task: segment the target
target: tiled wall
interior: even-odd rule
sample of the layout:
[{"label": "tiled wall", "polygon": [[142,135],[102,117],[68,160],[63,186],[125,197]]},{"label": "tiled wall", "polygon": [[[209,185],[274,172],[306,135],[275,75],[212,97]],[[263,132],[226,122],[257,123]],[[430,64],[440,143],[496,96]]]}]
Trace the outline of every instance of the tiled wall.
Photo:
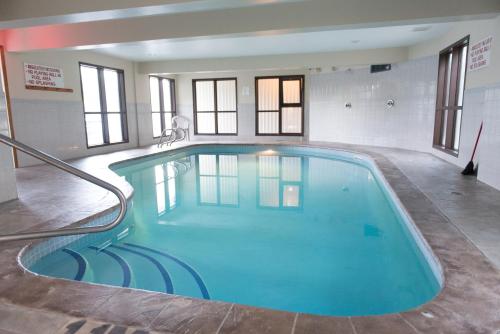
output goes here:
[{"label": "tiled wall", "polygon": [[[324,74],[310,75],[310,140],[328,141],[401,148],[431,153],[462,168],[466,165],[470,158],[481,121],[485,124],[475,161],[480,165],[478,179],[500,190],[500,175],[498,167],[500,163],[500,84],[469,89],[465,91],[459,155],[456,157],[432,148],[435,108],[437,65],[437,57],[431,56],[393,65],[392,71],[370,74],[368,68]],[[387,99],[395,99],[394,108],[387,108],[386,103]],[[345,108],[345,102],[351,102],[352,108]]]},{"label": "tiled wall", "polygon": [[[427,151],[432,142],[436,88],[436,79],[437,57],[427,57],[420,59],[398,64],[394,64],[391,71],[371,74],[368,68],[314,75],[310,75],[310,140],[342,142],[358,144],[406,148],[421,151]],[[386,102],[392,98],[395,102],[394,107],[388,108]],[[347,102],[351,102],[352,108],[344,107]]]},{"label": "tiled wall", "polygon": [[[120,144],[95,148],[87,148],[86,141],[85,126],[83,110],[83,103],[79,101],[74,101],[19,99],[11,99],[16,137],[19,141],[62,159],[68,159],[120,150],[137,146],[137,127],[135,107],[135,103],[127,103],[127,115],[129,135],[129,143]],[[20,167],[40,164],[39,160],[20,153],[19,158]]]},{"label": "tiled wall", "polygon": [[481,140],[481,149],[479,159],[479,170],[478,179],[500,190],[500,84],[499,84],[479,89],[483,98],[484,103],[482,107],[484,123],[484,135]]}]

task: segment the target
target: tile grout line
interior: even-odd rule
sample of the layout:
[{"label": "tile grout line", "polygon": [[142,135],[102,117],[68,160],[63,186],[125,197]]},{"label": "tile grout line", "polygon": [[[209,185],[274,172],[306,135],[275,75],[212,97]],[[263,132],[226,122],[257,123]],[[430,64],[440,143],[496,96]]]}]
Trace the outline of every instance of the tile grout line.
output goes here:
[{"label": "tile grout line", "polygon": [[354,334],[358,334],[358,333],[356,329],[352,320],[352,317],[348,317],[350,325],[351,325],[352,330]]},{"label": "tile grout line", "polygon": [[398,313],[398,316],[410,327],[414,330],[416,334],[422,334],[413,324],[403,317],[401,313]]},{"label": "tile grout line", "polygon": [[[96,314],[98,314],[100,309],[106,304],[109,300],[120,292],[120,290],[118,290],[111,294],[101,303],[95,309]],[[94,313],[92,312],[91,312],[84,317],[87,319],[94,319],[93,316]],[[65,314],[64,312],[63,314]]]},{"label": "tile grout line", "polygon": [[156,320],[165,309],[169,308],[170,302],[170,300],[168,300],[165,304],[160,310],[157,315],[153,318],[145,328],[150,329],[151,329],[151,327],[154,323]]},{"label": "tile grout line", "polygon": [[295,332],[296,325],[299,315],[299,313],[297,312],[294,317],[293,326],[292,324],[291,334],[294,334]]},{"label": "tile grout line", "polygon": [[223,326],[234,306],[234,303],[232,303],[225,316],[219,326],[216,332],[215,333],[215,334],[219,334],[221,329],[222,329]]}]

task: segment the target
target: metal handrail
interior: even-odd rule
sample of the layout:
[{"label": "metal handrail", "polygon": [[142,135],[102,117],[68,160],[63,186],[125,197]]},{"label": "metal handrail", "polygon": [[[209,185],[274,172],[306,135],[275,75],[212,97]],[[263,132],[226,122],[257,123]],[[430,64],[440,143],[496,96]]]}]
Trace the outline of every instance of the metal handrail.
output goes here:
[{"label": "metal handrail", "polygon": [[[167,143],[167,145],[172,142],[175,141],[176,137],[176,133],[173,128],[171,129],[165,128],[162,132],[162,133],[158,142],[157,147],[160,148],[164,145],[163,144]],[[170,130],[171,132],[169,136],[166,135],[167,130],[168,132]],[[163,141],[164,137],[166,140],[166,142]]]},{"label": "metal handrail", "polygon": [[120,210],[117,217],[111,223],[99,226],[72,228],[64,228],[60,229],[34,232],[19,233],[0,235],[0,242],[5,241],[9,241],[30,239],[51,237],[73,235],[104,232],[113,228],[119,224],[125,217],[127,210],[127,197],[115,186],[58,159],[22,143],[10,138],[7,136],[0,134],[0,142],[17,149],[31,156],[47,163],[75,176],[101,187],[111,192],[118,197],[120,204]]}]

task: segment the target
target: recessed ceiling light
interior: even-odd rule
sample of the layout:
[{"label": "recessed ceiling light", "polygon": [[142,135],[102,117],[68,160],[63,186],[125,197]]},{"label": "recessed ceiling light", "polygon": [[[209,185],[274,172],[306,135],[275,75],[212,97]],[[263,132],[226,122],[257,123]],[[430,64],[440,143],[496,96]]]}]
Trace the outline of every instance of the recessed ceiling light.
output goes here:
[{"label": "recessed ceiling light", "polygon": [[360,40],[351,40],[351,43],[356,44],[360,42]]},{"label": "recessed ceiling light", "polygon": [[417,26],[412,29],[413,32],[422,32],[430,30],[433,27],[431,26]]}]

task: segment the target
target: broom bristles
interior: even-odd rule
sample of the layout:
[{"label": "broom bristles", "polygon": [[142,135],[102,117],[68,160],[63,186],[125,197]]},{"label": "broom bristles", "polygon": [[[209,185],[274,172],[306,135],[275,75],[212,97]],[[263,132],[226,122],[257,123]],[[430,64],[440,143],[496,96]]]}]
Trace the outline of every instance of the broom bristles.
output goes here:
[{"label": "broom bristles", "polygon": [[473,161],[470,161],[462,172],[462,175],[473,175],[474,173],[474,165]]}]

